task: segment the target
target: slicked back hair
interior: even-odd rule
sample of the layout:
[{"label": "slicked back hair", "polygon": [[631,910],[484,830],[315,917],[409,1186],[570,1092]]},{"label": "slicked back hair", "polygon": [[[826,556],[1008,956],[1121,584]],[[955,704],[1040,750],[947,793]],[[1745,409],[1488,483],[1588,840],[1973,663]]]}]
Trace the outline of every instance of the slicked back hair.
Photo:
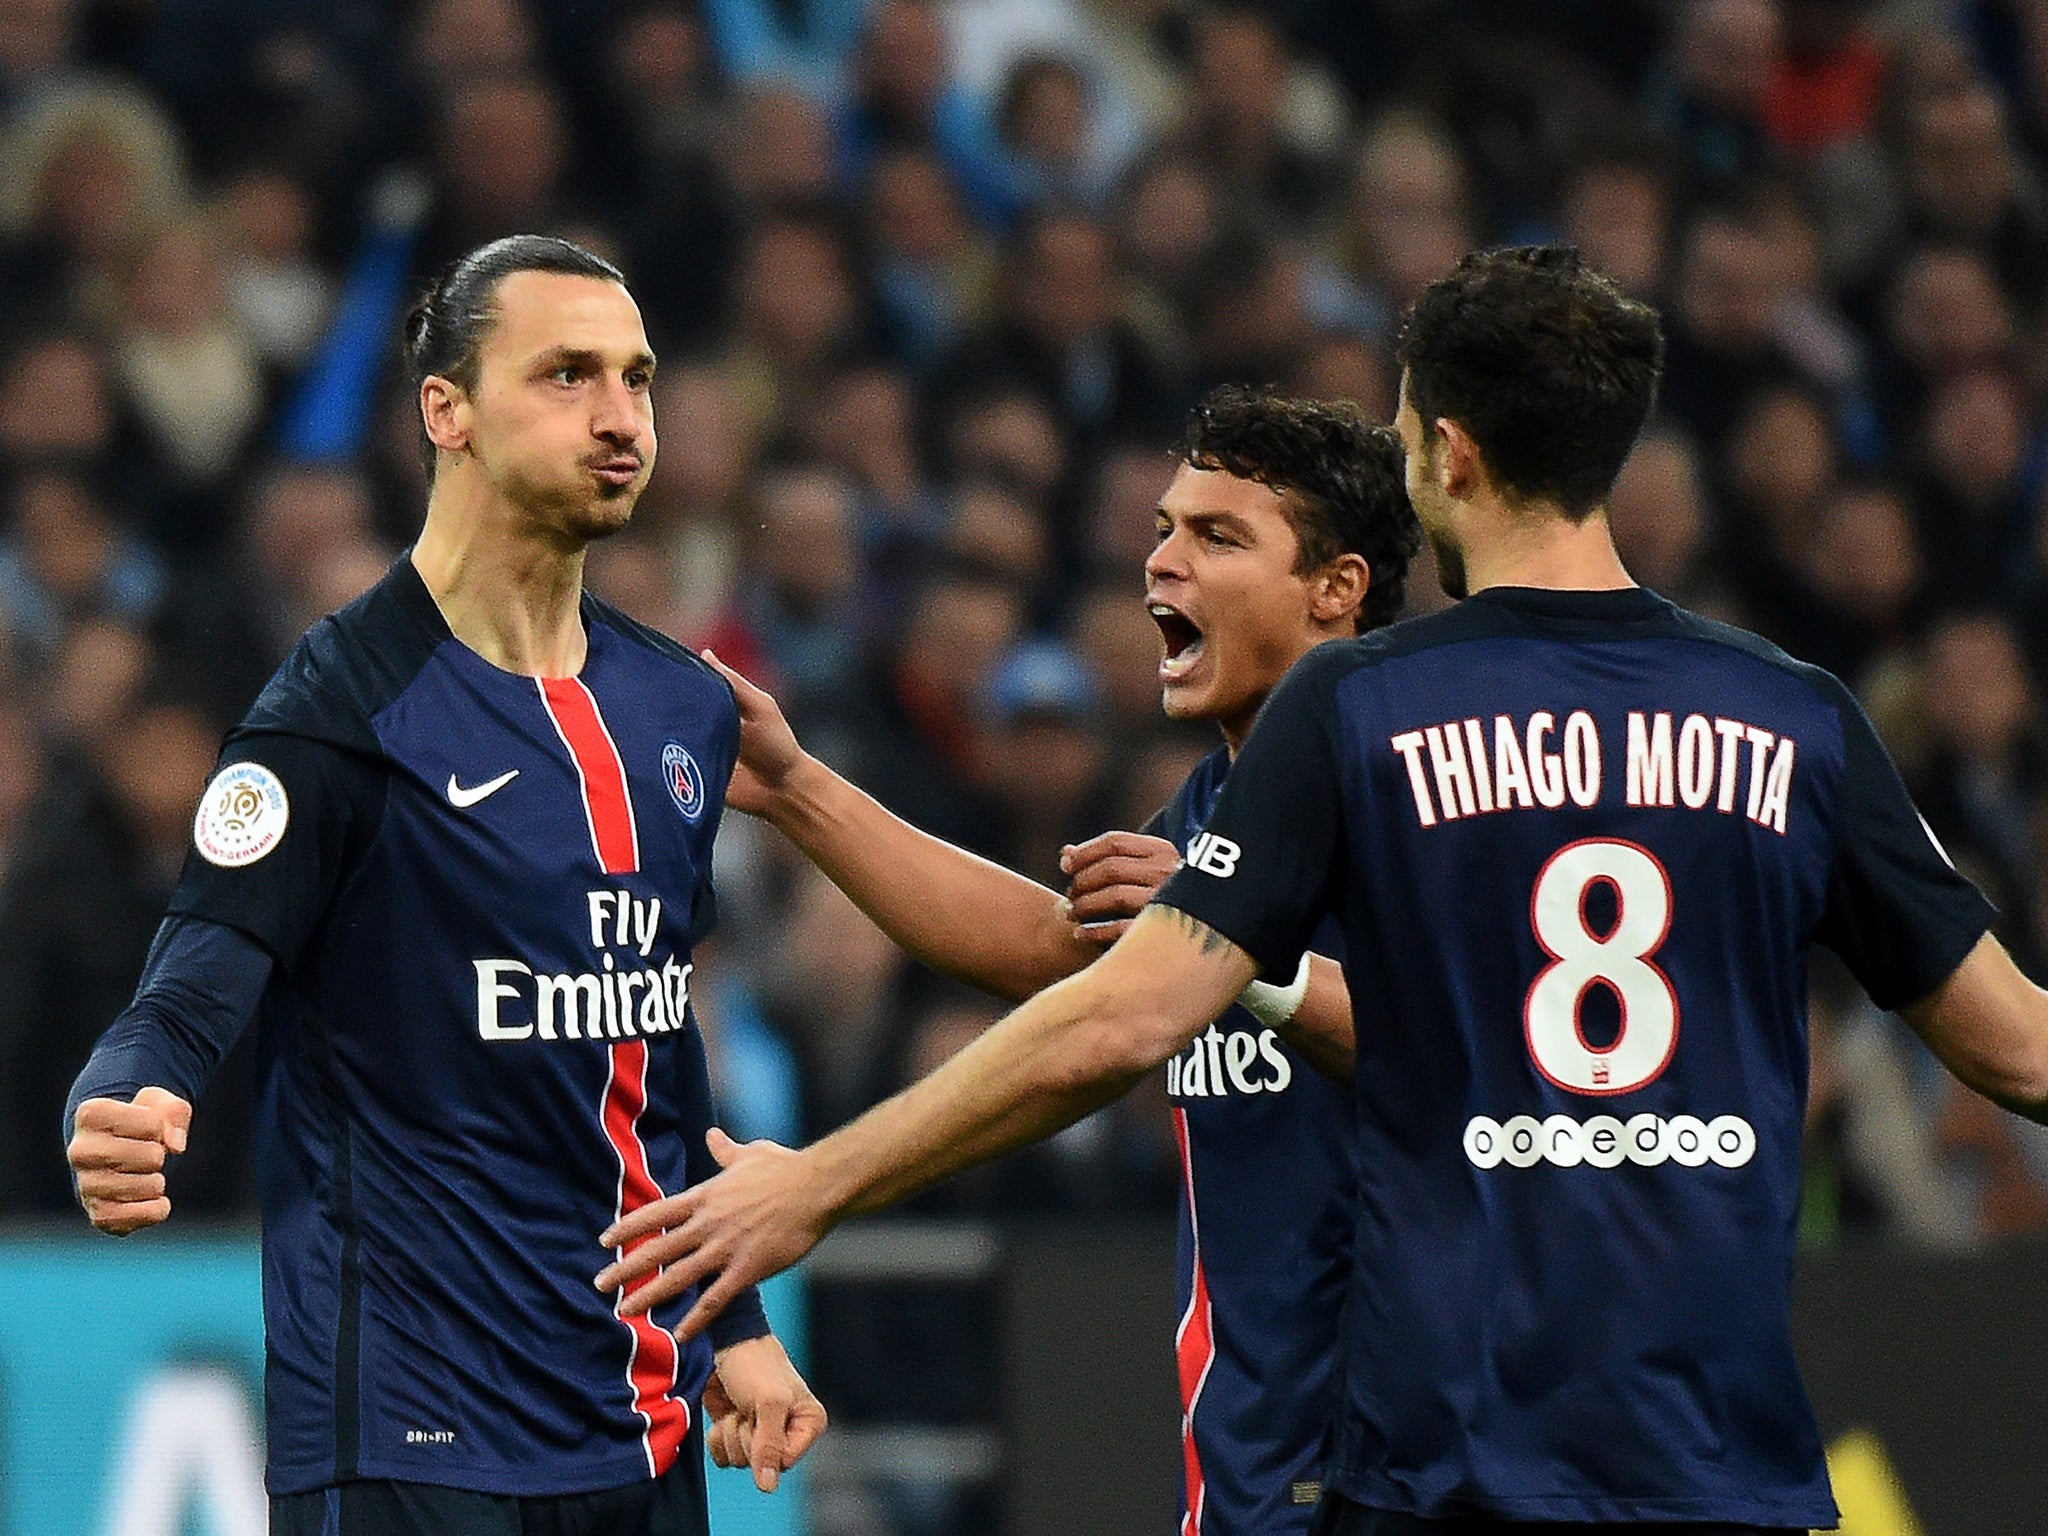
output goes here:
[{"label": "slicked back hair", "polygon": [[1601,505],[1654,407],[1665,352],[1659,314],[1589,266],[1572,246],[1506,247],[1469,255],[1419,296],[1404,318],[1396,350],[1410,403],[1426,427],[1442,418],[1457,422],[1476,441],[1496,486],[1510,500],[1545,499],[1578,521]]},{"label": "slicked back hair", "polygon": [[[428,377],[443,377],[472,393],[478,384],[482,346],[496,320],[498,287],[507,276],[523,271],[554,272],[626,284],[624,276],[613,264],[573,242],[554,236],[523,234],[501,238],[473,250],[452,262],[408,313],[404,325],[405,358],[415,394]],[[422,425],[421,440],[425,464],[431,479],[436,464],[435,450]]]},{"label": "slicked back hair", "polygon": [[1421,545],[1421,530],[1406,495],[1403,451],[1393,429],[1369,423],[1354,403],[1290,397],[1271,389],[1228,384],[1209,391],[1191,413],[1174,453],[1185,464],[1258,482],[1279,493],[1300,547],[1295,570],[1304,575],[1348,552],[1366,559],[1371,579],[1357,622],[1361,631],[1389,623],[1402,608],[1408,564]]}]

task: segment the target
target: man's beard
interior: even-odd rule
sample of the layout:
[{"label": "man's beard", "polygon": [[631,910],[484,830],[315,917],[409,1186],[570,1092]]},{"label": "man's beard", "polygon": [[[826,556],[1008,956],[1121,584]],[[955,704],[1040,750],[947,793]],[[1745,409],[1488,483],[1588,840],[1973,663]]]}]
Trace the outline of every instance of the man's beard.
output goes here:
[{"label": "man's beard", "polygon": [[1437,569],[1438,581],[1445,595],[1455,600],[1462,600],[1468,595],[1466,575],[1462,551],[1432,534],[1429,538]]},{"label": "man's beard", "polygon": [[555,502],[551,519],[572,537],[582,542],[594,542],[622,532],[630,523],[642,486],[637,485],[603,490],[595,498],[563,497]]},{"label": "man's beard", "polygon": [[594,540],[608,537],[625,529],[630,521],[638,501],[637,488],[621,488],[616,495],[602,495],[594,501],[579,504],[569,510],[569,518],[573,530],[585,539]]}]

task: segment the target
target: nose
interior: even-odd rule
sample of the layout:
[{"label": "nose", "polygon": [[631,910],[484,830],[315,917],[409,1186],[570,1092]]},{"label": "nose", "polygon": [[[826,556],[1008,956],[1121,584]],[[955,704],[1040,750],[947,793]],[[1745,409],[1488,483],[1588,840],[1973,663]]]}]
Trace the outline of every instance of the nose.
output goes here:
[{"label": "nose", "polygon": [[595,394],[591,426],[592,435],[616,447],[624,448],[634,446],[648,429],[644,419],[644,396],[629,386],[621,376],[607,376],[604,387]]},{"label": "nose", "polygon": [[1144,572],[1148,581],[1165,577],[1182,578],[1186,576],[1183,541],[1178,532],[1171,532],[1154,546],[1144,562]]}]

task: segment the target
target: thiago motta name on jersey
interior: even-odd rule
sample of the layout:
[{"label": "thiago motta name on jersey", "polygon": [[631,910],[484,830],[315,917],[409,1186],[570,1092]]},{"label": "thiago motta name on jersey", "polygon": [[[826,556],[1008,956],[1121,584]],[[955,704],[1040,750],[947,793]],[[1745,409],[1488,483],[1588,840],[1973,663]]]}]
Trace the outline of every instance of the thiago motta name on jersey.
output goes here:
[{"label": "thiago motta name on jersey", "polygon": [[485,1041],[556,1040],[611,1040],[669,1033],[684,1029],[693,963],[679,964],[671,954],[659,966],[634,963],[650,960],[662,908],[659,897],[637,897],[623,890],[597,890],[587,892],[591,946],[601,952],[595,970],[550,975],[514,958],[475,959],[477,1028]]},{"label": "thiago motta name on jersey", "polygon": [[[1508,715],[1450,721],[1392,735],[1390,745],[1403,759],[1421,828],[1477,815],[1517,809],[1591,808],[1601,803],[1604,785],[1602,740],[1598,723],[1588,711],[1570,711],[1561,728],[1551,711],[1537,711],[1521,722]],[[1672,712],[1630,711],[1627,717],[1622,802],[1631,808],[1654,807],[1741,813],[1752,823],[1785,835],[1796,753],[1794,740],[1737,719],[1691,714],[1676,722]]]}]

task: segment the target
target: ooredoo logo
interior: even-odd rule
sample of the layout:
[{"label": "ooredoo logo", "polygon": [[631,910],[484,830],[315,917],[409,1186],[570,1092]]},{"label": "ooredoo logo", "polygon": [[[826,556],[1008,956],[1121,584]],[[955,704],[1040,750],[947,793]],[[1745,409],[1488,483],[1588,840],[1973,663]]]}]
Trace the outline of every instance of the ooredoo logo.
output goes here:
[{"label": "ooredoo logo", "polygon": [[260,763],[245,761],[223,768],[206,788],[194,821],[194,843],[201,856],[214,865],[227,868],[242,867],[262,859],[278,845],[288,825],[289,805],[285,790],[277,775]]},{"label": "ooredoo logo", "polygon": [[1582,1123],[1562,1113],[1540,1120],[1528,1115],[1514,1116],[1503,1124],[1487,1116],[1475,1116],[1466,1125],[1462,1145],[1470,1163],[1485,1170],[1504,1163],[1520,1169],[1544,1162],[1560,1167],[1588,1166],[1611,1169],[1626,1161],[1645,1168],[1669,1162],[1697,1168],[1710,1162],[1724,1168],[1739,1168],[1751,1160],[1758,1144],[1754,1128],[1740,1116],[1724,1115],[1707,1122],[1687,1114],[1665,1119],[1645,1112],[1624,1121],[1610,1115],[1593,1116]]}]

